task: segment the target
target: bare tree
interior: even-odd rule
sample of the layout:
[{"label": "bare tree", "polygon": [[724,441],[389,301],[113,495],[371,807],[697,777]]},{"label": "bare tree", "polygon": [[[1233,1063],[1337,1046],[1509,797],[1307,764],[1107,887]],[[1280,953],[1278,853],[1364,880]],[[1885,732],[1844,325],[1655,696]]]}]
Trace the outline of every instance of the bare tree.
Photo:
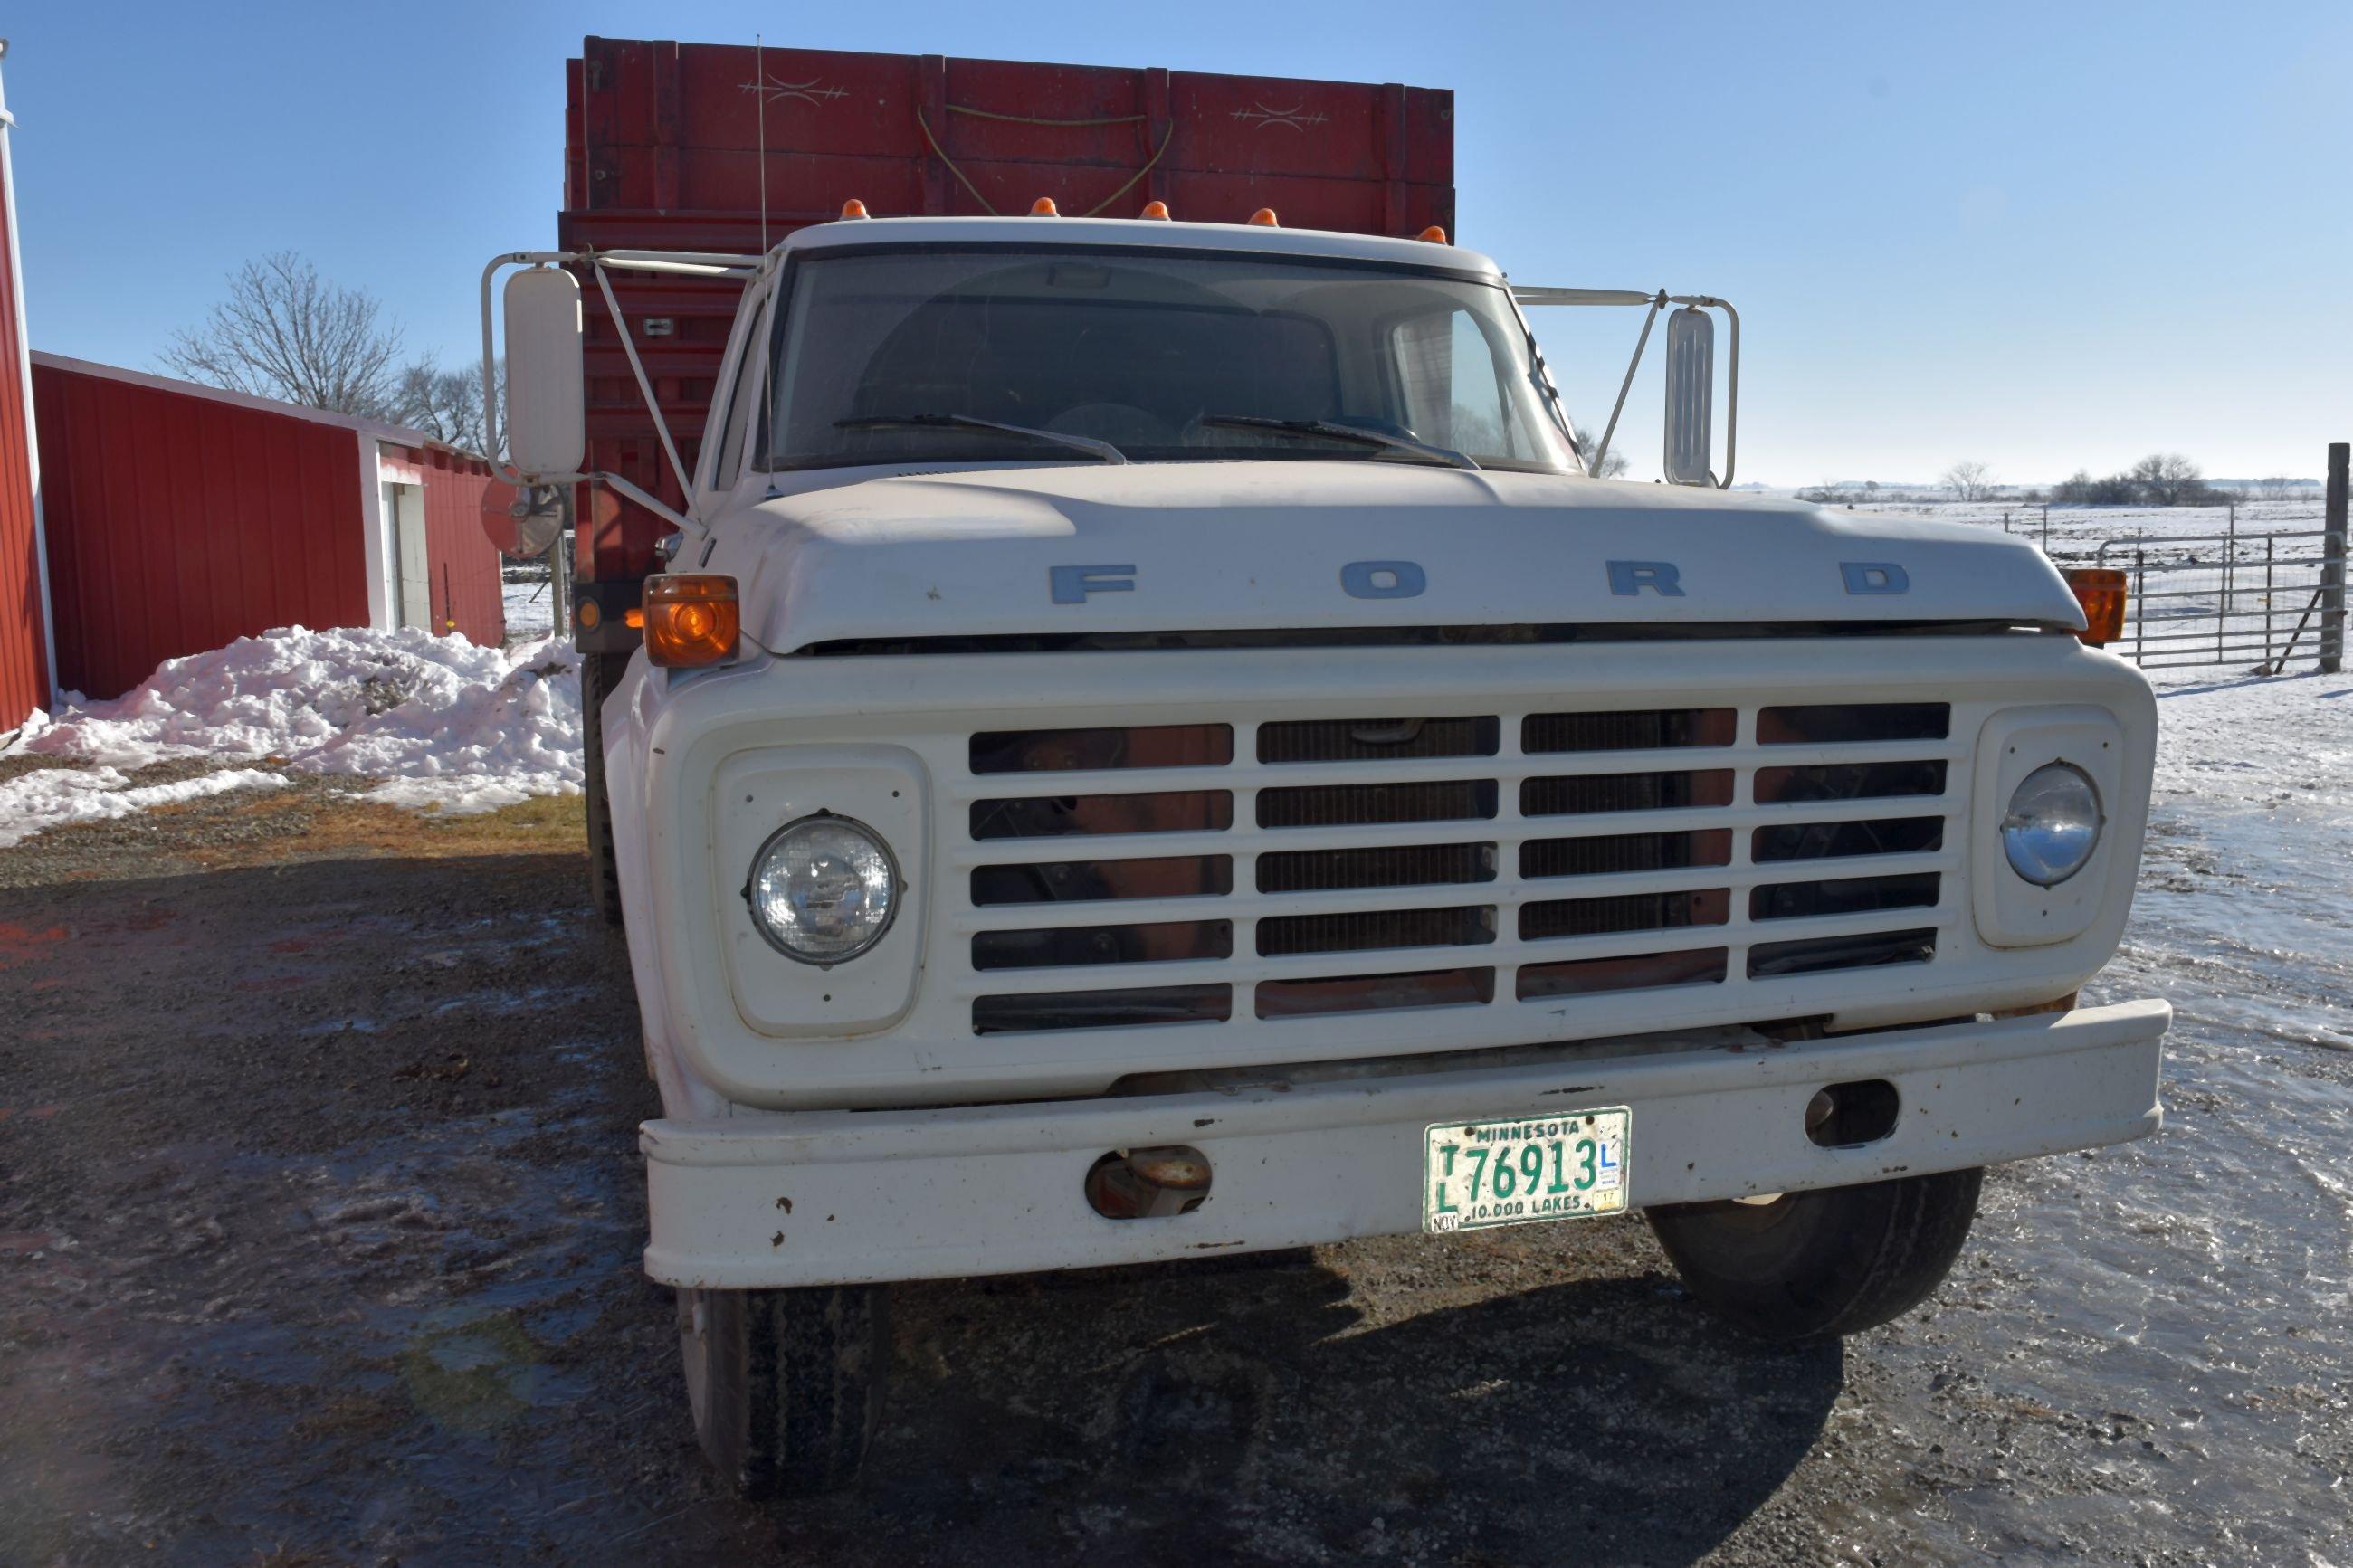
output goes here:
[{"label": "bare tree", "polygon": [[231,390],[343,414],[379,418],[392,406],[401,333],[397,325],[384,319],[380,303],[365,291],[345,289],[321,279],[311,263],[291,252],[279,252],[248,263],[229,279],[228,298],[214,308],[203,327],[178,333],[159,357],[166,366],[189,379]]},{"label": "bare tree", "polygon": [[2135,464],[2126,476],[2147,502],[2169,507],[2201,499],[2209,490],[2199,465],[2179,454],[2152,454]]},{"label": "bare tree", "polygon": [[[1592,471],[1594,477],[1611,478],[1624,474],[1630,467],[1629,460],[1621,450],[1613,447],[1604,455],[1599,467]],[[1572,425],[1576,446],[1580,455],[1589,461],[1592,454],[1599,443],[1599,437],[1583,428]]]},{"label": "bare tree", "polygon": [[[419,359],[402,368],[394,389],[391,416],[444,444],[480,455],[487,455],[487,435],[483,416],[481,378],[477,366],[447,371],[430,359]],[[496,395],[503,396],[504,368],[502,361],[495,367]]]},{"label": "bare tree", "polygon": [[1942,477],[1941,482],[1952,493],[1955,500],[1965,502],[1981,501],[1988,498],[1992,489],[1989,466],[1980,461],[1966,460],[1953,464]]},{"label": "bare tree", "polygon": [[2296,481],[2289,476],[2275,475],[2265,477],[2256,481],[2255,488],[2264,500],[2278,501],[2286,499],[2288,492],[2295,485]]}]

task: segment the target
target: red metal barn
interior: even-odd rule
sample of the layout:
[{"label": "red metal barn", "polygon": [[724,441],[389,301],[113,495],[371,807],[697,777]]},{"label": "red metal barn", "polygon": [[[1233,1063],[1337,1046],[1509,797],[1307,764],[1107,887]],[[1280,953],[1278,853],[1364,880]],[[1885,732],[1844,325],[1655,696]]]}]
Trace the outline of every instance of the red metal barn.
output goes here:
[{"label": "red metal barn", "polygon": [[414,626],[499,646],[504,630],[498,553],[482,534],[478,512],[491,473],[484,462],[436,445],[413,430],[45,353],[33,354],[32,369],[59,687],[106,699],[137,685],[161,662],[280,626]]},{"label": "red metal barn", "polygon": [[9,161],[9,120],[0,105],[0,737],[18,728],[32,710],[48,702],[50,663],[47,631],[46,578],[38,496],[38,466],[33,436],[30,381],[26,353],[12,169]]}]

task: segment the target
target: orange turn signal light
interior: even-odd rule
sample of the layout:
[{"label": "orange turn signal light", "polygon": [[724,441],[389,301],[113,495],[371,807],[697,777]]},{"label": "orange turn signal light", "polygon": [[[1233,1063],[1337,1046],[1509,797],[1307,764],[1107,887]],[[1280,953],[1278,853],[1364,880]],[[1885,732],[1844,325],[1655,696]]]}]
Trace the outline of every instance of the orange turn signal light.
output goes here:
[{"label": "orange turn signal light", "polygon": [[1138,216],[1143,219],[1166,221],[1170,219],[1170,212],[1166,203],[1160,200],[1155,199],[1147,203]]},{"label": "orange turn signal light", "polygon": [[871,216],[862,199],[851,198],[844,202],[839,216],[841,219],[866,219]]},{"label": "orange turn signal light", "polygon": [[2126,575],[2123,570],[2108,568],[2077,568],[2066,570],[2063,574],[2084,614],[2087,627],[2078,636],[2087,646],[2101,647],[2122,637],[2127,600]]},{"label": "orange turn signal light", "polygon": [[1261,207],[1253,213],[1246,222],[1250,226],[1275,227],[1280,226],[1278,217],[1274,210],[1268,207]]},{"label": "orange turn signal light", "polygon": [[1448,243],[1448,233],[1442,226],[1433,224],[1424,228],[1417,237],[1419,240],[1444,245]]},{"label": "orange turn signal light", "polygon": [[644,610],[640,607],[631,607],[624,612],[624,625],[630,629],[641,631],[644,625]]},{"label": "orange turn signal light", "polygon": [[1040,196],[1034,201],[1029,214],[1032,216],[1060,216],[1059,210],[1053,199],[1048,196]]},{"label": "orange turn signal light", "polygon": [[723,662],[736,656],[740,632],[740,608],[736,581],[732,576],[704,574],[662,574],[646,577],[643,589],[644,640],[649,661],[656,667],[678,668],[702,668]]}]

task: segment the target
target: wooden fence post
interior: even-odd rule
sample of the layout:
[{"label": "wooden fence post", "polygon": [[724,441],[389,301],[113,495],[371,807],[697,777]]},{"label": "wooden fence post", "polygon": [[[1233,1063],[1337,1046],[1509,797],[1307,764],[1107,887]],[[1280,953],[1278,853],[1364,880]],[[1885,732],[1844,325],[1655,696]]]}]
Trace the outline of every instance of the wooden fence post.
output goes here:
[{"label": "wooden fence post", "polygon": [[2353,454],[2353,444],[2337,442],[2327,447],[2324,556],[2320,584],[2322,608],[2318,668],[2322,673],[2336,674],[2342,670],[2346,624],[2346,569],[2348,522],[2348,456]]}]

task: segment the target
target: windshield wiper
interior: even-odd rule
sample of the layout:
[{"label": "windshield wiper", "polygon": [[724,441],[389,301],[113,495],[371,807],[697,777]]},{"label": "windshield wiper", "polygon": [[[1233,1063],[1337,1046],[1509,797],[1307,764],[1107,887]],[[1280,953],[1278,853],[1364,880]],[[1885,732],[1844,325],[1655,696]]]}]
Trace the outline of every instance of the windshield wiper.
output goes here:
[{"label": "windshield wiper", "polygon": [[1240,415],[1204,415],[1196,421],[1200,426],[1259,429],[1283,434],[1322,437],[1406,452],[1469,470],[1479,471],[1481,466],[1465,453],[1407,437],[1331,421],[1278,418]]},{"label": "windshield wiper", "polygon": [[881,415],[845,418],[835,422],[835,428],[849,429],[893,427],[985,429],[1030,437],[1087,454],[1103,461],[1121,465],[1129,462],[1124,452],[1111,443],[1090,437],[951,413],[917,413],[902,415]]}]

